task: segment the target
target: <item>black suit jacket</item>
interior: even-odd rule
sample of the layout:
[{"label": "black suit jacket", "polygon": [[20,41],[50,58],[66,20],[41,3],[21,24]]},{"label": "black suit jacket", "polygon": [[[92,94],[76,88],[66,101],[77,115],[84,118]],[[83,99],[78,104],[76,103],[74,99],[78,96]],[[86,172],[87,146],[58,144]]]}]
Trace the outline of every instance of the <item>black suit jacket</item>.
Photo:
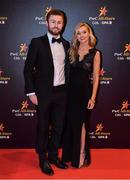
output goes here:
[{"label": "black suit jacket", "polygon": [[[49,42],[47,35],[42,36],[37,38],[33,38],[29,46],[29,48],[26,61],[25,62],[24,70],[25,88],[25,94],[35,92],[36,94],[40,96],[41,95],[45,97],[43,98],[47,98],[51,92],[53,85],[54,71],[54,67],[53,62],[52,55]],[[69,42],[67,41],[63,38],[61,38],[65,51],[66,55],[65,62],[65,81],[66,85],[68,83],[69,75],[69,62],[67,56],[67,52],[69,48]]]}]

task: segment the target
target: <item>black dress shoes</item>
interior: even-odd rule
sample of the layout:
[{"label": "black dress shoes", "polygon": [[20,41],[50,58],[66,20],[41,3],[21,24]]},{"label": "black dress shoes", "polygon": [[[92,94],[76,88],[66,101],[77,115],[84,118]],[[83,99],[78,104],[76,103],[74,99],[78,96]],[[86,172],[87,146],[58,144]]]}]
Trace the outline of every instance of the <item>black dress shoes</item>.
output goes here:
[{"label": "black dress shoes", "polygon": [[47,160],[40,160],[39,166],[40,166],[42,172],[46,174],[46,175],[50,175],[50,176],[54,174],[54,172],[51,166]]},{"label": "black dress shoes", "polygon": [[54,160],[50,159],[47,160],[52,164],[53,164],[58,168],[63,169],[67,169],[68,167],[68,165],[67,165],[59,159]]}]

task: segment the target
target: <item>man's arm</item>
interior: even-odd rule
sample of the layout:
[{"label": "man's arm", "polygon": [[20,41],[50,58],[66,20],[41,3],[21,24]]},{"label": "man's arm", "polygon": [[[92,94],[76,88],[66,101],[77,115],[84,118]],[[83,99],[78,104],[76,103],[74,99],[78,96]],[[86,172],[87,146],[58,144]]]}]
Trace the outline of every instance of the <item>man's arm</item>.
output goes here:
[{"label": "man's arm", "polygon": [[25,88],[25,94],[26,94],[30,93],[35,92],[33,81],[33,77],[32,73],[35,66],[35,62],[37,55],[37,44],[35,39],[32,39],[31,43],[30,43],[28,52],[26,62],[25,60],[24,72]]}]

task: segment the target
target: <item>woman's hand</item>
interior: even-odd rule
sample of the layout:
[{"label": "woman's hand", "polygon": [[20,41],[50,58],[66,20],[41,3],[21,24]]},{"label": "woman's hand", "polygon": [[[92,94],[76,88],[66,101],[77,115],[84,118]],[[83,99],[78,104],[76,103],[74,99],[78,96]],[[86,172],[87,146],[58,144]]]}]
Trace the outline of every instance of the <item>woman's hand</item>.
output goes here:
[{"label": "woman's hand", "polygon": [[95,105],[95,101],[91,99],[89,99],[87,107],[87,109],[93,109]]}]

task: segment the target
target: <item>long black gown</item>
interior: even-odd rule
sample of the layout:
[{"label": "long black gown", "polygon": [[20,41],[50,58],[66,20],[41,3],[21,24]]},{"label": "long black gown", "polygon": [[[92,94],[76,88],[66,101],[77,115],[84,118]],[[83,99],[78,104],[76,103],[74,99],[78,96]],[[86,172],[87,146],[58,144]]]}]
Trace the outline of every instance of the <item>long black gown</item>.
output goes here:
[{"label": "long black gown", "polygon": [[93,69],[93,60],[95,55],[97,51],[98,50],[94,48],[89,50],[89,53],[85,55],[82,61],[79,61],[79,56],[73,64],[71,64],[70,73],[70,81],[68,95],[68,101],[66,117],[66,126],[63,140],[63,144],[62,159],[65,163],[70,161],[72,166],[77,168],[79,167],[80,157],[81,137],[82,126],[84,122],[85,124],[86,131],[85,146],[85,156],[86,154],[85,160],[86,158],[90,164],[89,138],[89,120],[90,112],[91,111],[86,108],[88,103],[89,98],[91,98],[92,88],[91,77]]}]

